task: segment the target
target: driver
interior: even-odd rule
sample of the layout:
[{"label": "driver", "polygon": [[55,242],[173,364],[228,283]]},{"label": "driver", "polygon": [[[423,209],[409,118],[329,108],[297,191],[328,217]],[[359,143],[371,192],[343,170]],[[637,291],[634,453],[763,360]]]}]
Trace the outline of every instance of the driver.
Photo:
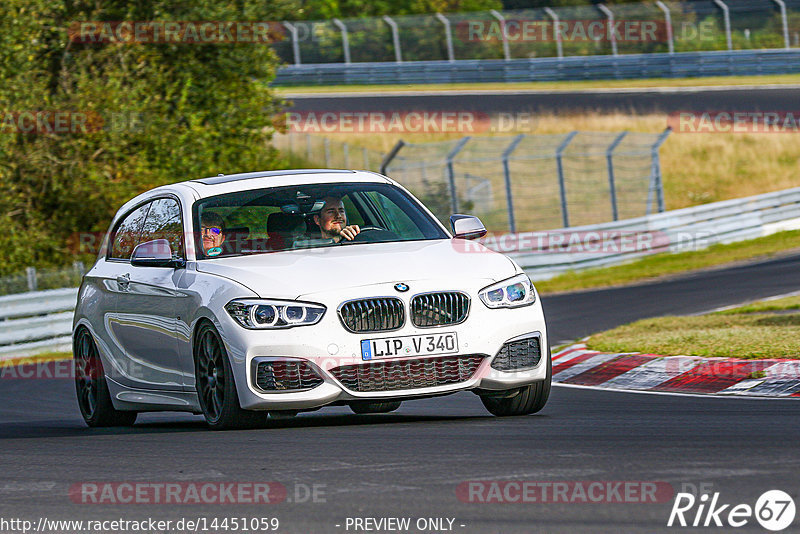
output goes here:
[{"label": "driver", "polygon": [[206,255],[211,256],[217,256],[223,252],[222,245],[225,240],[225,226],[224,221],[221,216],[213,212],[203,212],[201,219],[201,234],[203,250]]},{"label": "driver", "polygon": [[341,198],[332,196],[328,196],[322,199],[324,204],[319,213],[314,215],[314,222],[319,226],[322,238],[330,238],[336,243],[341,242],[342,238],[348,240],[353,240],[361,231],[358,225],[347,225],[347,218],[344,204]]}]

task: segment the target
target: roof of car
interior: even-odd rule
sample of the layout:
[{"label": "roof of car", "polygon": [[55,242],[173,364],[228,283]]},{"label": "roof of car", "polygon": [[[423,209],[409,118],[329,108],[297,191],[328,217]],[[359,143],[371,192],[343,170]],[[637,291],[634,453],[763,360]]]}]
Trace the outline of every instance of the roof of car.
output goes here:
[{"label": "roof of car", "polygon": [[353,174],[356,172],[352,170],[324,169],[297,169],[293,170],[283,170],[241,173],[227,175],[222,174],[212,177],[188,180],[191,182],[200,183],[206,185],[215,185],[250,179],[271,177],[278,176],[286,176],[316,174]]},{"label": "roof of car", "polygon": [[336,183],[344,182],[381,183],[396,183],[383,175],[370,171],[326,169],[296,169],[292,170],[265,171],[233,174],[190,180],[161,186],[145,192],[130,200],[121,207],[115,216],[115,220],[122,214],[135,205],[150,198],[168,193],[177,193],[183,190],[195,198],[204,198],[221,194],[255,189],[299,185]]},{"label": "roof of car", "polygon": [[222,193],[261,188],[322,183],[353,182],[369,182],[390,183],[390,180],[380,174],[369,171],[343,170],[332,169],[295,169],[291,170],[266,171],[223,175],[186,181],[180,183],[189,186],[196,190],[200,197],[211,196]]}]

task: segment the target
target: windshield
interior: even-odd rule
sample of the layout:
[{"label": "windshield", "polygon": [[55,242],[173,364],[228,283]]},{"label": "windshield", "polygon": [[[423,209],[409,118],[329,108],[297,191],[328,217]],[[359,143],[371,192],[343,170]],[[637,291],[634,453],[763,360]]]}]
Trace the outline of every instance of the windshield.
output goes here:
[{"label": "windshield", "polygon": [[369,243],[444,239],[448,237],[441,227],[418,203],[402,190],[389,184],[367,183],[332,183],[249,190],[225,194],[200,200],[194,204],[194,225],[201,230],[197,236],[198,259],[324,247],[354,245]]}]

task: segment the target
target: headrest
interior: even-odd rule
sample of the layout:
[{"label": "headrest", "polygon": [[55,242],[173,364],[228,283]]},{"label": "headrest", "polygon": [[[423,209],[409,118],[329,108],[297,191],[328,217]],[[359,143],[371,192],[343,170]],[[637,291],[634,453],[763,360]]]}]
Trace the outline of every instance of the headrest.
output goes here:
[{"label": "headrest", "polygon": [[302,215],[296,214],[290,214],[279,212],[269,214],[267,221],[267,232],[272,233],[279,232],[286,233],[300,229],[305,230],[305,221]]},{"label": "headrest", "polygon": [[224,232],[227,238],[244,238],[248,236],[250,231],[248,226],[239,226],[237,227],[226,228]]}]

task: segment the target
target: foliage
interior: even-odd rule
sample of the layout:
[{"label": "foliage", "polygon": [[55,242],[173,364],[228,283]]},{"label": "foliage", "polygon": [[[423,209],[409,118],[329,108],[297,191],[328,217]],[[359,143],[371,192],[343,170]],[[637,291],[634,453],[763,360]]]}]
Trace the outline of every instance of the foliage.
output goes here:
[{"label": "foliage", "polygon": [[315,20],[330,19],[336,17],[342,18],[359,17],[377,17],[385,15],[402,15],[458,12],[481,11],[493,9],[503,9],[503,3],[499,0],[331,0],[300,0],[298,9],[293,13],[292,20]]},{"label": "foliage", "polygon": [[250,43],[202,44],[190,43],[81,43],[70,39],[70,24],[77,21],[230,21],[275,20],[284,17],[289,6],[283,3],[243,0],[222,3],[211,0],[177,3],[166,0],[117,1],[7,0],[0,7],[0,104],[5,122],[19,113],[65,111],[88,120],[88,127],[65,133],[40,131],[24,133],[4,123],[0,137],[0,223],[5,230],[0,237],[4,260],[0,265],[0,274],[19,271],[27,265],[63,265],[72,261],[78,233],[104,231],[116,209],[132,196],[157,185],[225,172],[266,169],[281,165],[276,151],[268,145],[272,130],[271,118],[278,105],[264,81],[273,78],[277,60],[268,45]]}]

